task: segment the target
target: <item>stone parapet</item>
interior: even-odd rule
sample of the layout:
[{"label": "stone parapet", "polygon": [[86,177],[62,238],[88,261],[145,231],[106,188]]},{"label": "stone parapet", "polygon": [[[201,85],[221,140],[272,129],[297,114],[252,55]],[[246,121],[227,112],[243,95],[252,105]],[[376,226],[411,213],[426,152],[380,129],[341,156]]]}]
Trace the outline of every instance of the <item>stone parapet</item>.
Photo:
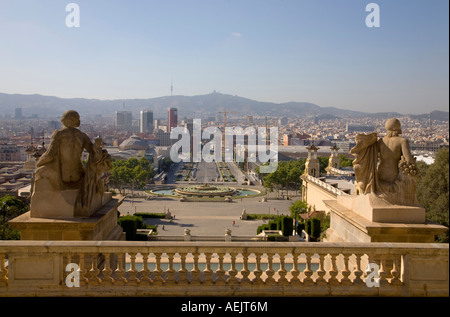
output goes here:
[{"label": "stone parapet", "polygon": [[322,243],[288,242],[142,242],[117,241],[0,241],[0,296],[337,296],[449,296],[449,244],[420,243]]}]

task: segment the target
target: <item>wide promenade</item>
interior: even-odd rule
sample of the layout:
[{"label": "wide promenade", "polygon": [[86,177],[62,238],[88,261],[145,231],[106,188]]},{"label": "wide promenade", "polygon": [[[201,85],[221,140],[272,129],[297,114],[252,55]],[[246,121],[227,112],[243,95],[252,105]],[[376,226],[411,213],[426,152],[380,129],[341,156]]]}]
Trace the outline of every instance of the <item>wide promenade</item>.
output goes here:
[{"label": "wide promenade", "polygon": [[232,235],[247,236],[256,234],[257,227],[264,223],[262,220],[241,220],[240,217],[244,208],[247,213],[268,214],[281,214],[290,215],[289,208],[293,200],[282,200],[270,199],[266,202],[261,202],[262,197],[236,199],[231,202],[180,202],[179,199],[164,197],[154,197],[150,200],[139,198],[129,198],[125,200],[119,208],[121,215],[133,214],[136,212],[145,212],[160,213],[169,210],[175,220],[165,219],[160,219],[146,218],[146,224],[158,225],[158,236],[165,236],[183,235],[185,228],[190,229],[192,235],[225,235],[225,229],[232,229]]}]

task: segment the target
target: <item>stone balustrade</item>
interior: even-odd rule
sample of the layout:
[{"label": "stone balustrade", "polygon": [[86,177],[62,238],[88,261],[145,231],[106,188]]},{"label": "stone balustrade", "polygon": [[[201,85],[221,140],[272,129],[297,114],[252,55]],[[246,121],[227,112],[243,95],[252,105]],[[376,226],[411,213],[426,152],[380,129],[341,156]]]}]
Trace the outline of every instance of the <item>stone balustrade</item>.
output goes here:
[{"label": "stone balustrade", "polygon": [[347,193],[317,178],[310,175],[302,175],[301,177],[308,180],[308,181],[313,183],[325,189],[330,192],[334,195],[336,196],[341,195],[346,195]]},{"label": "stone balustrade", "polygon": [[0,296],[328,296],[332,295],[353,296],[449,296],[448,244],[368,243],[242,242],[191,242],[69,241],[0,241]]}]

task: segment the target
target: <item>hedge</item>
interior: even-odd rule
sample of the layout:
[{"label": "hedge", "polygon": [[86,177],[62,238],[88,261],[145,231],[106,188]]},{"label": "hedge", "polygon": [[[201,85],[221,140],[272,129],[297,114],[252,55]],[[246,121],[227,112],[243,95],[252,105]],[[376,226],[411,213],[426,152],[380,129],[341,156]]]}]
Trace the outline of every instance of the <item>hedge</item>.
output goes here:
[{"label": "hedge", "polygon": [[271,221],[268,223],[270,230],[278,230],[278,223],[275,221]]},{"label": "hedge", "polygon": [[123,216],[118,219],[118,222],[121,227],[126,234],[126,240],[129,241],[134,241],[136,237],[136,231],[138,228],[139,219],[142,224],[142,218],[135,216]]},{"label": "hedge", "polygon": [[309,235],[311,235],[311,219],[306,219],[305,224],[305,232]]},{"label": "hedge", "polygon": [[283,216],[281,218],[281,229],[283,236],[291,236],[293,231],[293,217]]},{"label": "hedge", "polygon": [[312,236],[315,240],[316,239],[320,237],[321,230],[320,221],[318,218],[312,218],[311,221],[311,238]]},{"label": "hedge", "polygon": [[260,234],[262,231],[267,230],[271,230],[269,225],[268,224],[264,224],[260,226],[257,229],[257,234]]},{"label": "hedge", "polygon": [[135,216],[139,216],[143,218],[165,218],[165,213],[153,213],[139,212],[134,214]]},{"label": "hedge", "polygon": [[143,238],[139,236],[140,235],[136,233],[137,229],[145,229],[148,227],[147,226],[143,221],[141,216],[132,215],[129,215],[125,216],[119,217],[118,221],[119,225],[123,228],[123,230],[126,234],[126,240],[129,241],[141,241],[144,239]]},{"label": "hedge", "polygon": [[302,234],[302,230],[305,230],[305,223],[301,223],[299,222],[297,226],[297,234],[301,235]]},{"label": "hedge", "polygon": [[262,220],[267,220],[271,219],[272,220],[277,218],[278,216],[270,214],[247,214],[247,220],[257,220],[255,219]]}]

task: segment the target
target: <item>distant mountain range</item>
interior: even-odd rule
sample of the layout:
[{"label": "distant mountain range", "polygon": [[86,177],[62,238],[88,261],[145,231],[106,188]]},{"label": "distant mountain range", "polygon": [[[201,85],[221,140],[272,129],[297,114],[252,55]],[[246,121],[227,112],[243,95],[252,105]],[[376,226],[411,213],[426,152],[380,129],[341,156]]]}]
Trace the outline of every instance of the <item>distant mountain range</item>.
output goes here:
[{"label": "distant mountain range", "polygon": [[[167,118],[167,108],[174,107],[178,108],[179,118],[199,118],[214,117],[221,111],[235,112],[232,116],[244,115],[277,117],[284,116],[289,117],[316,116],[320,118],[341,117],[365,117],[370,116],[382,118],[405,115],[396,112],[382,113],[371,113],[341,109],[333,107],[321,107],[312,103],[302,102],[274,103],[257,101],[237,96],[214,92],[206,95],[190,96],[169,96],[147,99],[130,99],[106,100],[75,98],[63,98],[39,95],[9,94],[0,93],[0,110],[2,115],[7,114],[14,116],[15,108],[22,108],[22,112],[25,117],[29,117],[34,114],[40,117],[58,117],[67,109],[77,110],[83,116],[89,116],[97,114],[101,114],[105,116],[112,115],[119,110],[133,111],[133,117],[137,118],[139,110],[152,110],[155,118]],[[409,116],[417,118],[428,118],[445,121],[449,121],[449,112],[436,111],[429,113]]]}]

